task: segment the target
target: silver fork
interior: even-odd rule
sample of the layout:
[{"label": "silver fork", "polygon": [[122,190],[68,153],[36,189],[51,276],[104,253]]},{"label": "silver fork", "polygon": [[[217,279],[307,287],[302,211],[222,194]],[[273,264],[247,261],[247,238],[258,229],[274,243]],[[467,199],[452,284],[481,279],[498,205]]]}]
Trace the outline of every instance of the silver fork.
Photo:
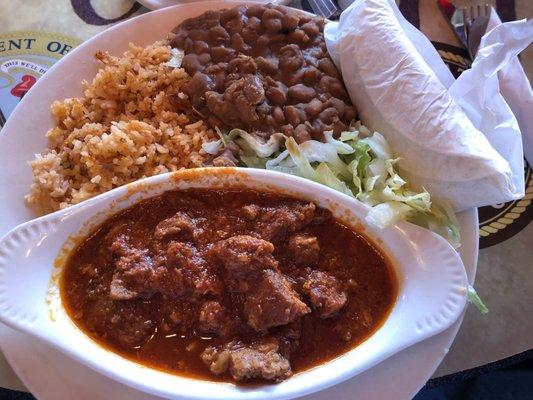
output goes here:
[{"label": "silver fork", "polygon": [[480,4],[462,8],[461,11],[463,18],[463,27],[467,42],[467,48],[473,61],[479,47],[480,41],[486,30],[490,17],[491,5],[486,3],[482,5]]},{"label": "silver fork", "polygon": [[308,0],[309,4],[313,10],[315,14],[319,15],[325,18],[329,18],[337,12],[337,7],[332,0]]}]

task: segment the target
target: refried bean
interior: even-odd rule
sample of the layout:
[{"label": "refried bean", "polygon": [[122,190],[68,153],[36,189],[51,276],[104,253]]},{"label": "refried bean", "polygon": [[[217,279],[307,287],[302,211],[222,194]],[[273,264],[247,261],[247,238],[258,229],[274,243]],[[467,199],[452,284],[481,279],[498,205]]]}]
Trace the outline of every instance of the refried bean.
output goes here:
[{"label": "refried bean", "polygon": [[300,143],[311,139],[322,140],[324,131],[332,130],[336,134],[347,128],[356,113],[347,93],[341,77],[327,52],[323,34],[324,19],[308,15],[286,7],[270,5],[241,6],[219,11],[208,11],[198,17],[186,20],[174,29],[170,37],[172,46],[184,50],[183,67],[192,78],[184,90],[192,107],[213,127],[228,128],[241,128],[260,138],[268,139],[272,133],[280,132],[293,137]]}]

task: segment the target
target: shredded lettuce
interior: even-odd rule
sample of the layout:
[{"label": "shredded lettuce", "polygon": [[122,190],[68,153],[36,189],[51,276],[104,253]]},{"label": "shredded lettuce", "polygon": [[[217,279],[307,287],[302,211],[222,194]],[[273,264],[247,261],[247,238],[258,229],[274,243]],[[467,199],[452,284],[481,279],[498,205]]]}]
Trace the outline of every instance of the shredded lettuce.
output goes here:
[{"label": "shredded lettuce", "polygon": [[374,134],[360,140],[364,143],[367,143],[370,147],[372,151],[378,159],[382,159],[384,160],[393,158],[391,149],[389,145],[384,136],[383,136],[378,132],[374,132]]},{"label": "shredded lettuce", "polygon": [[404,203],[396,201],[390,201],[382,203],[373,206],[366,218],[367,222],[379,227],[382,228],[400,221],[401,220],[407,220],[414,210],[408,205]]},{"label": "shredded lettuce", "polygon": [[241,129],[232,129],[228,134],[228,138],[236,142],[241,147],[253,151],[259,158],[266,158],[271,156],[274,152],[278,151],[285,138],[284,134],[278,133],[273,134],[265,144],[259,141],[252,135]]},{"label": "shredded lettuce", "polygon": [[169,61],[164,64],[166,65],[173,68],[180,68],[182,64],[182,62],[184,55],[185,55],[183,50],[176,48],[172,48],[171,51],[171,57]]},{"label": "shredded lettuce", "polygon": [[354,158],[351,163],[355,162],[356,170],[352,171],[356,173],[358,177],[363,176],[372,159],[371,155],[369,154],[370,150],[370,146],[362,141],[355,141],[356,137],[352,140],[353,142],[352,147],[354,150]]},{"label": "shredded lettuce", "polygon": [[[328,131],[324,132],[325,142],[333,146],[338,154],[351,154],[355,152],[354,148],[345,142],[351,136],[345,135],[343,140],[338,140],[333,137],[333,131]],[[353,139],[357,138],[355,134],[352,138]],[[354,132],[346,132],[346,134],[352,133]]]},{"label": "shredded lettuce", "polygon": [[398,161],[385,137],[378,132],[372,132],[360,123],[356,122],[336,139],[331,132],[324,132],[324,142],[312,140],[299,144],[291,137],[286,137],[280,133],[271,136],[267,143],[262,142],[252,135],[240,129],[233,129],[227,134],[217,131],[220,137],[219,141],[204,144],[204,148],[208,153],[231,141],[238,145],[241,153],[240,157],[244,164],[250,167],[268,169],[300,176],[325,185],[357,199],[372,207],[367,217],[367,222],[384,228],[401,220],[406,220],[431,230],[444,237],[457,249],[460,244],[460,234],[457,221],[453,212],[445,200],[435,202],[424,188],[416,190],[401,176],[397,168]]},{"label": "shredded lettuce", "polygon": [[468,287],[468,301],[475,305],[478,310],[481,314],[487,314],[489,311],[488,307],[486,306],[477,293],[474,288],[470,285]]},{"label": "shredded lettuce", "polygon": [[300,147],[292,137],[288,137],[285,143],[287,150],[299,173],[299,175],[305,178],[316,181],[317,177],[316,172],[312,166],[307,156],[301,151]]},{"label": "shredded lettuce", "polygon": [[353,196],[353,192],[349,189],[348,185],[336,176],[326,163],[320,163],[316,169],[316,180],[320,183],[336,190],[350,196]]},{"label": "shredded lettuce", "polygon": [[230,139],[227,134],[223,132],[217,127],[215,127],[215,130],[221,141],[224,147],[227,146],[230,140]]},{"label": "shredded lettuce", "polygon": [[217,140],[209,142],[204,142],[202,145],[202,149],[207,153],[213,155],[215,155],[219,153],[221,148],[224,146],[222,139]]}]

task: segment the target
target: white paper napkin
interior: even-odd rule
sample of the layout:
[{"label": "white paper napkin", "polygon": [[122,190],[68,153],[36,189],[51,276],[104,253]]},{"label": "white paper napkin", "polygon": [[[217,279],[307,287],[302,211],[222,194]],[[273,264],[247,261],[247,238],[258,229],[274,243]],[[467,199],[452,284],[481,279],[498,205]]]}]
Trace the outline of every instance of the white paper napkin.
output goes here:
[{"label": "white paper napkin", "polygon": [[[517,57],[508,57],[506,65],[501,65],[501,69],[497,72],[500,88],[500,92],[511,109],[519,125],[522,135],[524,154],[530,166],[533,166],[533,92],[529,81]],[[521,40],[521,44],[519,48],[525,48],[531,40],[531,30],[532,20],[525,23],[521,20],[519,31],[529,30],[529,39]],[[502,24],[501,20],[495,10],[492,8],[489,22],[487,28],[487,32]],[[506,28],[504,35],[509,36],[514,33],[515,27]],[[486,40],[484,38],[483,47],[487,45]],[[529,28],[523,28],[524,25],[529,25]],[[517,51],[513,49],[513,54]],[[492,38],[497,37],[493,35]]]},{"label": "white paper napkin", "polygon": [[[476,128],[482,131],[494,148],[508,161],[513,173],[513,179],[516,187],[524,186],[523,159],[523,153],[520,127],[510,107],[501,93],[498,72],[509,66],[512,61],[517,61],[516,57],[533,39],[533,20],[527,21],[523,20],[500,24],[485,34],[481,40],[479,49],[471,68],[462,73],[449,89],[450,94],[466,113]],[[531,129],[531,124],[533,120],[530,85],[522,71],[522,77],[518,74],[505,81],[507,92],[515,93],[511,89],[519,83],[525,86],[519,91],[524,95],[523,99],[519,98],[514,102],[516,111],[529,107],[529,115],[520,114],[523,120],[523,127]]]},{"label": "white paper napkin", "polygon": [[[448,199],[456,210],[498,203],[522,197],[524,193],[523,168],[520,132],[517,124],[489,129],[480,121],[478,130],[468,114],[474,112],[486,116],[486,107],[496,107],[496,115],[509,117],[509,107],[498,100],[473,104],[463,109],[447,88],[461,89],[463,84],[456,82],[436,51],[427,38],[405,20],[393,0],[357,0],[341,14],[340,22],[326,25],[325,33],[328,50],[341,71],[346,85],[363,123],[386,136],[398,156],[403,157],[399,167],[414,185],[426,187],[433,196]],[[485,92],[483,79],[476,75],[480,92]],[[465,85],[471,82],[464,79]]]}]

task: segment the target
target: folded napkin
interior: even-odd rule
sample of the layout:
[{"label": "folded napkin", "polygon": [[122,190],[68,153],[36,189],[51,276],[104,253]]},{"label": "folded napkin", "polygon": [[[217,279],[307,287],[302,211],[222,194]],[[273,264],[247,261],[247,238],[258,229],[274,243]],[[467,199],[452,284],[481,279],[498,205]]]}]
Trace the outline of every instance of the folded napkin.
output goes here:
[{"label": "folded napkin", "polygon": [[[402,158],[399,167],[412,184],[425,187],[434,197],[447,199],[457,211],[469,208],[499,203],[522,197],[524,192],[522,145],[520,130],[513,115],[503,98],[472,102],[470,96],[481,96],[485,93],[495,93],[484,86],[495,87],[489,76],[483,75],[483,70],[473,69],[474,76],[455,81],[429,40],[405,20],[393,0],[357,0],[342,13],[338,23],[329,23],[325,29],[326,42],[333,59],[342,73],[345,83],[363,124],[383,134],[392,145],[396,155]],[[497,115],[488,123],[483,122],[487,115]],[[470,84],[475,77],[476,83],[474,89]],[[505,120],[504,127],[498,124]],[[524,34],[531,40],[532,35]]]}]

